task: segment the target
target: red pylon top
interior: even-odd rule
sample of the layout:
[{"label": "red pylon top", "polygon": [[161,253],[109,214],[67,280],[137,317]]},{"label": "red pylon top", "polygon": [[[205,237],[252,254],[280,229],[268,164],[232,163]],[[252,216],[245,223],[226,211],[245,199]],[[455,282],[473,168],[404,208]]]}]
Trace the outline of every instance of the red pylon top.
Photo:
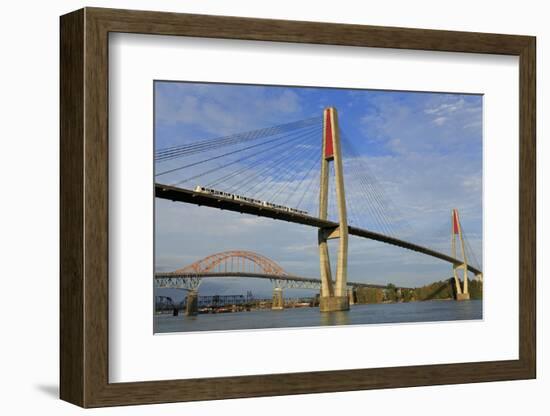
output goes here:
[{"label": "red pylon top", "polygon": [[458,211],[457,209],[453,209],[453,233],[455,234],[459,234],[459,224]]}]

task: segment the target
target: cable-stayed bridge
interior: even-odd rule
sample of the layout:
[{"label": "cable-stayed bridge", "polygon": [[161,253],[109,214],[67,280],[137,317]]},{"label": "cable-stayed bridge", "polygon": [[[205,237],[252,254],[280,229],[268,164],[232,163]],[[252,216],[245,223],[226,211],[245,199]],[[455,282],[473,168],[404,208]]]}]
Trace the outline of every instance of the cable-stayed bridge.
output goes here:
[{"label": "cable-stayed bridge", "polygon": [[[452,210],[450,229],[452,242],[450,255],[408,240],[398,235],[410,230],[407,220],[388,198],[368,165],[368,158],[356,150],[339,125],[336,108],[326,108],[322,116],[221,137],[158,149],[155,154],[155,197],[163,199],[200,205],[311,226],[318,229],[320,267],[321,311],[344,310],[349,308],[347,273],[348,236],[353,235],[414,251],[449,263],[452,267],[456,287],[457,299],[469,299],[467,283],[468,270],[481,279],[482,273],[461,226],[457,210]],[[335,279],[332,278],[327,240],[339,239]],[[462,270],[462,284],[458,275]]]}]

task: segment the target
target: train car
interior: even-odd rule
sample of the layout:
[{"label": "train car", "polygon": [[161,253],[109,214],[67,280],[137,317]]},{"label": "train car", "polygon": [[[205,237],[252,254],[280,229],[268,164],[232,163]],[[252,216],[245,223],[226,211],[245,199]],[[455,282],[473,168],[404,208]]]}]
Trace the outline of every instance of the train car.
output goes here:
[{"label": "train car", "polygon": [[230,193],[213,189],[211,188],[202,187],[198,185],[198,186],[195,187],[195,192],[198,192],[205,193],[228,199],[234,199],[234,195]]},{"label": "train car", "polygon": [[240,195],[217,190],[216,189],[208,188],[197,185],[194,190],[196,192],[210,194],[215,196],[233,200],[245,202],[270,208],[302,215],[308,215],[307,211],[300,210],[296,208],[292,208],[285,206],[276,204],[269,202],[247,197]]}]

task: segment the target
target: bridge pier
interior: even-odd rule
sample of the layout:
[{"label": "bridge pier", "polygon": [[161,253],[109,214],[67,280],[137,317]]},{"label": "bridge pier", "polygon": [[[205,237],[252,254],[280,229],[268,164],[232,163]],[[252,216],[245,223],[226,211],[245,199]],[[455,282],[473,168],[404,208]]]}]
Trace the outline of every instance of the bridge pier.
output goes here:
[{"label": "bridge pier", "polygon": [[189,290],[187,294],[186,300],[186,304],[185,315],[188,316],[194,316],[198,314],[198,291],[196,290]]},{"label": "bridge pier", "polygon": [[329,296],[321,297],[319,306],[321,312],[326,312],[345,311],[349,310],[350,301],[347,295],[345,296]]},{"label": "bridge pier", "polygon": [[457,293],[457,301],[461,301],[470,300],[470,294],[468,293]]},{"label": "bridge pier", "polygon": [[284,309],[284,303],[283,292],[282,288],[276,287],[275,287],[273,291],[272,308],[272,310],[280,310]]}]

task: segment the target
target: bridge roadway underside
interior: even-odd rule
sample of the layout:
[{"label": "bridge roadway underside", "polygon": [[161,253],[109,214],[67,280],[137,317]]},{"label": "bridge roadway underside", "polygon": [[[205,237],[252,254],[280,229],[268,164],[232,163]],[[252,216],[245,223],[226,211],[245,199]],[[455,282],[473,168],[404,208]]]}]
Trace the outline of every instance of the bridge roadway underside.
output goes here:
[{"label": "bridge roadway underside", "polygon": [[[207,278],[230,277],[246,277],[272,280],[289,281],[301,283],[307,283],[319,285],[321,284],[321,280],[312,278],[292,275],[277,275],[247,272],[215,272],[193,273],[163,272],[155,273],[155,279],[182,278]],[[346,284],[351,287],[358,288],[362,287],[369,288],[386,289],[387,285],[381,285],[365,283],[349,282]],[[412,289],[407,287],[396,287],[399,289]]]},{"label": "bridge roadway underside", "polygon": [[[191,190],[160,184],[155,184],[155,196],[162,199],[189,203],[197,205],[201,205],[264,217],[326,229],[335,228],[338,224],[334,222],[307,215],[302,215],[275,209],[241,201],[237,201]],[[349,234],[393,245],[421,253],[459,266],[462,262],[452,257],[428,248],[393,237],[360,228],[349,226],[348,229]],[[468,264],[468,270],[477,275],[481,273],[481,271]]]}]

